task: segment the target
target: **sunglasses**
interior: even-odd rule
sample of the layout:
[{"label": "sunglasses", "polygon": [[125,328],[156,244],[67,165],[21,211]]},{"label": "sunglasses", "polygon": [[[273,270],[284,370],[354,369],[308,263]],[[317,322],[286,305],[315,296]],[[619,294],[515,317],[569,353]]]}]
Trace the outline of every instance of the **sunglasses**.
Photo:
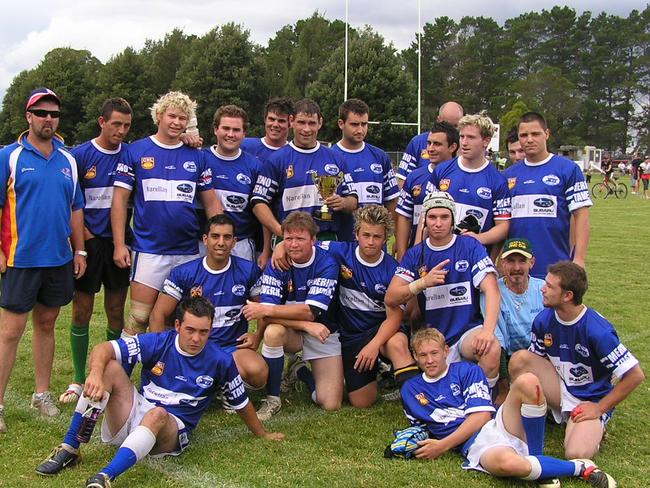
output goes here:
[{"label": "sunglasses", "polygon": [[30,109],[26,111],[30,113],[31,113],[37,117],[41,118],[45,118],[49,115],[52,119],[61,117],[60,116],[60,111],[55,110],[53,111],[42,109]]}]

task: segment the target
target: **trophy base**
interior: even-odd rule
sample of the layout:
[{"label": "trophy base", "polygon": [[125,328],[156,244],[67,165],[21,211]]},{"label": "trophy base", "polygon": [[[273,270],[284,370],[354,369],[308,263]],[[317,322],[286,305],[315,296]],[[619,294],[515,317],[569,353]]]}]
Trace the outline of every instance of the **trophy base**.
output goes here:
[{"label": "trophy base", "polygon": [[333,214],[328,212],[326,212],[316,211],[314,214],[314,218],[317,220],[331,222],[333,219]]}]

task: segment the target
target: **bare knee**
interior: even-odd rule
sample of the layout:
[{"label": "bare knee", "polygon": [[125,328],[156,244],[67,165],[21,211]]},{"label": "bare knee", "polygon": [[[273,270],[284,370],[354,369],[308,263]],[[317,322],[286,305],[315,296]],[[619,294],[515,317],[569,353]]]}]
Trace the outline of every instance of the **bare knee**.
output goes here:
[{"label": "bare knee", "polygon": [[269,324],[264,332],[264,343],[271,347],[275,347],[283,345],[286,337],[286,330],[284,326],[277,324]]},{"label": "bare knee", "polygon": [[580,442],[565,442],[565,455],[566,459],[592,459],[598,454],[599,450],[599,444],[592,445],[589,443],[584,441],[584,439],[581,439]]},{"label": "bare knee", "polygon": [[318,403],[321,408],[326,411],[335,411],[340,409],[342,405],[342,400],[333,398],[327,398],[322,401],[318,400]]},{"label": "bare knee", "polygon": [[520,392],[523,396],[530,400],[535,399],[537,404],[543,403],[543,397],[541,385],[538,378],[534,373],[526,372],[518,376],[511,384],[511,390]]},{"label": "bare knee", "polygon": [[376,401],[376,393],[374,396],[369,394],[366,395],[360,394],[355,395],[355,392],[350,392],[349,395],[350,404],[356,408],[368,408],[372,406]]},{"label": "bare knee", "polygon": [[160,407],[155,407],[147,412],[144,416],[141,425],[148,427],[156,432],[160,431],[167,421],[169,414],[164,408]]},{"label": "bare knee", "polygon": [[529,366],[529,359],[531,352],[526,350],[519,350],[514,353],[510,359],[508,367],[509,374],[512,379],[514,379],[518,376],[527,371]]},{"label": "bare knee", "polygon": [[504,452],[490,459],[489,472],[494,475],[501,477],[520,477],[527,476],[530,470],[526,468],[526,462],[520,457],[510,452]]}]

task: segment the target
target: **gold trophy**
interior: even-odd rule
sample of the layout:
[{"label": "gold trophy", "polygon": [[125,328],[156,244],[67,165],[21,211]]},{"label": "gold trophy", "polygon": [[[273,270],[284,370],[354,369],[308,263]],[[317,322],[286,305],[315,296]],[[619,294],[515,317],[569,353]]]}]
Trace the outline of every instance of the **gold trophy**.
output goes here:
[{"label": "gold trophy", "polygon": [[[322,199],[325,200],[334,195],[339,185],[343,182],[344,176],[343,172],[340,172],[336,175],[318,175],[315,173],[311,173],[312,179]],[[324,221],[330,221],[333,219],[333,215],[330,211],[327,205],[324,202],[320,210],[315,212],[315,218]]]}]

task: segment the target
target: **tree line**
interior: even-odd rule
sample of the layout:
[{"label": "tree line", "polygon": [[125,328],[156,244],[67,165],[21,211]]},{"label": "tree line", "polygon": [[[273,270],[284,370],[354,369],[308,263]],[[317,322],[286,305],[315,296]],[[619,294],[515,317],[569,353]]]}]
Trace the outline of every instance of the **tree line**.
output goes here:
[{"label": "tree line", "polygon": [[[612,150],[629,148],[649,150],[650,142],[650,4],[642,11],[633,10],[626,18],[607,14],[577,13],[567,6],[526,13],[500,24],[488,17],[464,17],[459,21],[442,16],[424,25],[421,37],[422,59],[422,108],[423,130],[433,121],[437,107],[446,100],[458,100],[469,114],[485,109],[491,118],[502,125],[502,137],[524,111],[537,110],[545,114],[553,131],[552,149],[562,144],[593,145]],[[319,138],[332,141],[338,140],[337,109],[343,99],[345,22],[329,20],[318,13],[281,28],[265,47],[253,42],[246,27],[231,23],[213,28],[203,36],[187,35],[177,28],[160,40],[148,40],[140,51],[129,47],[103,64],[88,51],[61,47],[49,51],[35,68],[19,72],[7,90],[0,114],[0,143],[8,144],[25,128],[24,105],[26,95],[38,85],[53,88],[64,101],[60,130],[68,144],[77,144],[97,134],[96,119],[103,99],[121,95],[133,105],[134,115],[130,138],[137,139],[155,131],[148,109],[159,95],[172,89],[184,91],[199,102],[198,113],[199,128],[206,141],[212,142],[211,120],[216,107],[232,102],[248,110],[252,125],[248,135],[263,135],[262,114],[265,101],[272,96],[311,97],[320,103],[326,121]],[[393,125],[389,122],[414,122],[417,117],[417,35],[409,48],[399,51],[369,26],[361,29],[350,28],[348,83],[348,96],[363,99],[371,107],[371,120],[380,122],[371,128],[369,141],[388,150],[401,150],[416,131],[415,127]]]}]

